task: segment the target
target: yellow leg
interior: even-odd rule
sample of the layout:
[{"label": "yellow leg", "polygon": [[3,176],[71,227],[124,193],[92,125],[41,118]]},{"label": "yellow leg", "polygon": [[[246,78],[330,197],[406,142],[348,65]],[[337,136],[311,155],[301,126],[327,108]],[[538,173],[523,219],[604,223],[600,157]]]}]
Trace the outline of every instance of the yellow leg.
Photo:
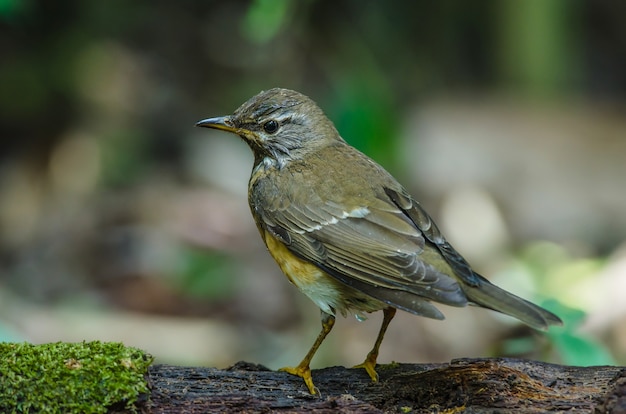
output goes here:
[{"label": "yellow leg", "polygon": [[314,355],[319,347],[334,325],[335,321],[335,317],[332,315],[322,311],[321,314],[322,329],[316,340],[304,358],[297,367],[284,367],[279,370],[301,377],[303,379],[311,394],[317,394],[316,388],[313,383],[310,368],[310,363]]},{"label": "yellow leg", "polygon": [[375,370],[377,357],[378,357],[379,349],[386,331],[389,324],[395,315],[397,309],[390,307],[383,309],[384,314],[384,318],[375,343],[373,348],[368,354],[364,362],[352,368],[364,368],[374,383],[378,381],[378,375]]}]

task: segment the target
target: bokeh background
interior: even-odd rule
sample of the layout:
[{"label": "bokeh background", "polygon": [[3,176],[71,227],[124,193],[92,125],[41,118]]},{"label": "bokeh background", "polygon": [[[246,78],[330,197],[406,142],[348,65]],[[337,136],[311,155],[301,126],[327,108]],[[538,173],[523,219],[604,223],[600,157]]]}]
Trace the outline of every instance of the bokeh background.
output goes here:
[{"label": "bokeh background", "polygon": [[[487,310],[444,308],[447,320],[442,323],[399,313],[389,330],[378,361],[433,362],[462,357],[508,355],[579,365],[626,363],[626,28],[626,2],[550,0],[449,2],[348,0],[324,1],[259,0],[237,1],[0,0],[0,340],[35,342],[101,340],[121,341],[155,354],[158,362],[225,367],[241,359],[274,367],[298,363],[319,331],[319,310],[291,286],[267,254],[246,205],[247,182],[253,159],[246,145],[232,135],[194,128],[196,120],[228,114],[258,91],[278,86],[299,90],[317,101],[347,140],[389,169],[431,213],[454,246],[482,273],[496,283],[557,312],[567,324],[543,335]],[[359,364],[372,345],[382,316],[374,313],[366,322],[341,317],[312,366]]]}]

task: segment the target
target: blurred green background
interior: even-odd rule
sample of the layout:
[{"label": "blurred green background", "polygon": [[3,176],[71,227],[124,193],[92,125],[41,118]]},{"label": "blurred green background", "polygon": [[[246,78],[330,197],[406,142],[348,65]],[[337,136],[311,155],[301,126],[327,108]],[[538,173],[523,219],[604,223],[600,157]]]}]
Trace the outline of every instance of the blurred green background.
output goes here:
[{"label": "blurred green background", "polygon": [[[265,251],[246,205],[247,180],[253,159],[246,145],[228,134],[194,128],[196,120],[229,113],[258,91],[278,86],[299,90],[319,102],[345,139],[387,167],[429,210],[454,246],[482,273],[496,283],[557,312],[567,324],[543,335],[486,310],[444,308],[445,323],[402,314],[396,317],[383,344],[379,361],[432,362],[472,356],[513,355],[579,365],[626,363],[626,25],[626,2],[544,0],[452,2],[347,0],[329,1],[254,0],[250,1],[70,1],[0,0],[0,340],[54,341],[115,340],[149,351],[161,362],[225,367],[241,359],[277,367],[298,362],[319,331],[319,310],[290,285]],[[373,343],[382,316],[374,314],[365,322],[341,318],[312,365],[359,364]]]}]

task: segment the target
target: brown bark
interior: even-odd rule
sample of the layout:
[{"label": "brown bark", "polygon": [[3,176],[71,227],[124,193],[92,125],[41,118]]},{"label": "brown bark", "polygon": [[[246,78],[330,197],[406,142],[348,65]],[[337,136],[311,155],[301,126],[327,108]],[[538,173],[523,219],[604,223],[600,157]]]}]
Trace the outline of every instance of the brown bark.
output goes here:
[{"label": "brown bark", "polygon": [[342,412],[374,413],[378,412],[445,413],[533,413],[556,412],[597,413],[626,413],[626,368],[609,366],[593,367],[571,367],[532,361],[500,358],[496,359],[457,359],[448,364],[395,364],[378,366],[380,381],[373,384],[364,370],[333,367],[313,371],[313,378],[321,394],[314,396],[310,395],[301,379],[282,372],[271,371],[264,367],[246,363],[239,363],[225,370],[210,368],[186,368],[155,364],[150,371],[152,394],[141,410],[152,413],[259,412],[329,413]]}]

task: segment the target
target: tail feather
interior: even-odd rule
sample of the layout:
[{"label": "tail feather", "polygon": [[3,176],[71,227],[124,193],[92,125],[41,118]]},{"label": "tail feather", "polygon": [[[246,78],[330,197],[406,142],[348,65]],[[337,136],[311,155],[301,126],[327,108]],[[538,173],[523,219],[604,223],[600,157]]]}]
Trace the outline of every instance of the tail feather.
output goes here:
[{"label": "tail feather", "polygon": [[491,309],[513,317],[536,329],[545,330],[551,325],[562,325],[561,319],[551,312],[530,302],[504,290],[494,285],[480,275],[477,275],[481,282],[476,286],[464,285],[463,289],[467,297],[470,302],[479,306]]}]

